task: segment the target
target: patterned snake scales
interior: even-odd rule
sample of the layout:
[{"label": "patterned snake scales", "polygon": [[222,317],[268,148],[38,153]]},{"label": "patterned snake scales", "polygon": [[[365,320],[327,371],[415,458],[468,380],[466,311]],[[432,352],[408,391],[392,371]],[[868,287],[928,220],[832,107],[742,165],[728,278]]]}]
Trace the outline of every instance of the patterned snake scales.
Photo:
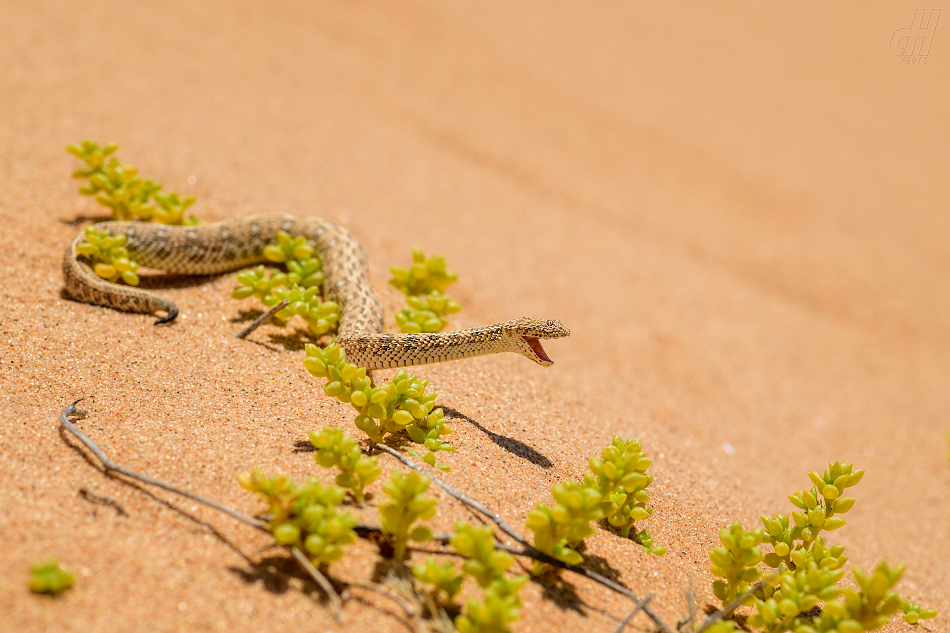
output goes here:
[{"label": "patterned snake scales", "polygon": [[[559,321],[522,318],[483,327],[444,333],[391,334],[382,332],[384,316],[381,302],[370,284],[365,251],[347,230],[317,218],[288,215],[261,215],[196,226],[174,226],[141,222],[105,222],[96,226],[111,234],[126,234],[125,245],[134,259],[142,266],[185,275],[215,275],[265,262],[264,247],[276,241],[278,232],[282,230],[294,237],[302,235],[314,242],[324,265],[325,277],[324,296],[340,305],[339,341],[348,362],[369,369],[400,367],[447,361],[501,352],[516,352],[543,366],[553,364],[538,340],[570,336],[570,332]],[[95,274],[88,260],[75,250],[85,235],[81,232],[73,240],[64,253],[63,269],[67,293],[79,301],[135,313],[168,312],[155,323],[172,322],[178,314],[178,307],[167,298],[139,288],[108,282]]]}]

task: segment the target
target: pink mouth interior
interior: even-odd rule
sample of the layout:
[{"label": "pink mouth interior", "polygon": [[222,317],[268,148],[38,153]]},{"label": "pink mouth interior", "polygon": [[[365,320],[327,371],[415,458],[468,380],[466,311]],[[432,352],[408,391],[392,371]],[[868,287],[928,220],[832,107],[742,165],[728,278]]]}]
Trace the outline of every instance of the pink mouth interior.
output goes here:
[{"label": "pink mouth interior", "polygon": [[546,353],[541,344],[538,338],[534,337],[522,336],[523,340],[529,345],[537,356],[542,360],[546,362],[553,363],[553,362]]}]

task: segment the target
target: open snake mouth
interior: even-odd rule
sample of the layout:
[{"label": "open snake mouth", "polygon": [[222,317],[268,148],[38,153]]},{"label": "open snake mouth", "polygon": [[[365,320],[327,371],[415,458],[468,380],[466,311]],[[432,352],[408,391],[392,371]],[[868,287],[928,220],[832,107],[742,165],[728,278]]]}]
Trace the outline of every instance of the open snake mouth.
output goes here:
[{"label": "open snake mouth", "polygon": [[537,337],[522,336],[523,340],[528,344],[539,359],[547,363],[552,363],[554,362],[546,353]]}]

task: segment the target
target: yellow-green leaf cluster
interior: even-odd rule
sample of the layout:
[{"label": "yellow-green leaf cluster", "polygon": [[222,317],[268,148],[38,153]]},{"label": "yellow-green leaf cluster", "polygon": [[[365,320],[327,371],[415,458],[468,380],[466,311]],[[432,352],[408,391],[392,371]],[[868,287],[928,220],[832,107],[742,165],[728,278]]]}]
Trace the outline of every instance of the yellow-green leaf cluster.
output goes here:
[{"label": "yellow-green leaf cluster", "polygon": [[426,295],[412,296],[407,297],[408,306],[395,315],[396,322],[402,332],[410,333],[429,332],[439,332],[449,324],[447,316],[456,313],[462,309],[460,304],[438,290],[435,290]]},{"label": "yellow-green leaf cluster", "polygon": [[653,543],[653,538],[646,527],[634,533],[633,538],[641,547],[646,553],[652,554],[658,556],[662,556],[666,554],[668,550],[663,546],[655,546]]},{"label": "yellow-green leaf cluster", "polygon": [[196,200],[194,196],[187,196],[182,200],[176,192],[165,193],[161,191],[156,191],[153,195],[158,206],[154,208],[152,220],[157,222],[172,225],[193,225],[198,224],[197,216],[192,215],[185,218],[185,213],[189,207],[193,205]]},{"label": "yellow-green leaf cluster", "polygon": [[76,248],[79,254],[88,258],[93,265],[93,269],[98,276],[114,283],[120,280],[131,286],[137,286],[140,281],[137,271],[139,267],[138,263],[132,259],[128,250],[124,245],[127,238],[122,234],[111,235],[105,231],[97,229],[95,225],[90,225],[85,228],[86,241],[80,242]]},{"label": "yellow-green leaf cluster", "polygon": [[74,585],[75,577],[73,573],[61,567],[57,559],[50,559],[45,561],[31,564],[31,578],[28,584],[30,590],[35,593],[56,595],[68,590]]},{"label": "yellow-green leaf cluster", "polygon": [[279,544],[287,546],[297,546],[306,552],[315,565],[327,565],[343,557],[343,546],[352,544],[357,536],[354,530],[357,519],[339,507],[345,497],[345,491],[337,486],[325,486],[311,477],[304,486],[296,486],[289,477],[282,475],[268,477],[255,468],[251,473],[242,474],[237,477],[244,488],[263,497],[268,505],[268,514],[272,517],[267,526]]},{"label": "yellow-green leaf cluster", "polygon": [[185,218],[184,213],[196,200],[192,195],[182,199],[175,193],[162,192],[162,185],[151,178],[141,178],[133,165],[123,165],[114,155],[119,145],[112,142],[103,147],[91,140],[85,140],[80,143],[67,146],[67,150],[86,164],[72,173],[74,178],[88,180],[78,189],[81,194],[95,197],[98,202],[112,210],[114,220],[156,221],[164,224],[193,225],[199,223],[194,214]]},{"label": "yellow-green leaf cluster", "polygon": [[[604,518],[604,511],[601,505],[603,498],[598,489],[586,487],[575,481],[568,481],[553,485],[552,492],[555,502],[552,507],[539,503],[527,516],[527,526],[534,534],[534,545],[536,549],[568,564],[580,564],[584,559],[575,549],[582,540],[593,532],[590,522]],[[538,573],[543,569],[543,565],[536,563],[533,572]]]},{"label": "yellow-green leaf cluster", "polygon": [[722,579],[713,582],[713,592],[725,605],[747,591],[749,587],[761,577],[763,571],[756,566],[763,560],[763,552],[757,545],[767,541],[766,531],[759,529],[744,530],[740,522],[736,521],[730,527],[720,531],[720,545],[710,553],[712,575]]},{"label": "yellow-green leaf cluster", "polygon": [[[602,452],[601,457],[589,459],[590,474],[586,474],[582,483],[571,481],[558,484],[551,489],[556,502],[552,508],[540,503],[528,515],[527,524],[534,534],[535,547],[561,561],[577,565],[584,559],[575,549],[584,538],[594,531],[589,522],[605,519],[612,525],[619,528],[624,539],[630,537],[635,521],[648,517],[652,512],[649,493],[646,489],[652,482],[653,476],[645,472],[653,462],[643,453],[641,441],[614,436],[611,443]],[[654,546],[652,537],[646,529],[633,532],[633,537],[647,553],[663,556],[667,550],[663,547]],[[538,574],[544,565],[535,563],[533,571]]]},{"label": "yellow-green leaf cluster", "polygon": [[[752,566],[762,560],[779,574],[766,579],[754,598],[756,612],[748,617],[747,625],[767,633],[859,633],[880,629],[899,611],[903,611],[905,620],[910,623],[936,616],[936,610],[920,608],[892,590],[903,574],[904,565],[890,566],[884,562],[879,563],[870,575],[857,568],[852,570],[859,588],[842,589],[839,585],[847,559],[844,546],[827,547],[818,532],[839,528],[845,523],[836,513],[845,513],[853,507],[855,499],[842,496],[845,489],[857,484],[865,472],[853,469],[852,464],[835,462],[821,475],[816,471],[808,474],[815,487],[789,496],[790,501],[799,509],[790,515],[761,516],[765,530],[744,531],[738,523],[721,533],[722,546],[712,552],[713,574],[725,579],[714,581],[714,592],[725,604],[748,590],[752,582],[761,578],[761,569]],[[762,556],[757,544],[766,541],[772,544],[774,551]]]},{"label": "yellow-green leaf cluster", "polygon": [[396,322],[402,332],[412,333],[441,331],[448,323],[447,316],[461,311],[461,305],[444,294],[445,289],[457,280],[457,274],[447,268],[444,256],[434,256],[427,258],[422,250],[417,248],[413,250],[413,263],[409,268],[391,267],[392,278],[389,283],[407,296],[408,306],[395,315]]},{"label": "yellow-green leaf cluster", "polygon": [[336,484],[351,491],[357,503],[364,504],[364,488],[375,481],[381,472],[376,456],[363,455],[361,448],[354,439],[346,435],[339,428],[325,427],[319,432],[313,431],[309,433],[310,442],[316,450],[315,461],[323,467],[336,467],[341,471],[336,478]]},{"label": "yellow-green leaf cluster", "polygon": [[415,248],[412,253],[413,263],[409,269],[398,267],[391,267],[390,271],[393,276],[389,283],[408,296],[414,296],[428,294],[434,290],[443,291],[458,279],[457,273],[447,268],[444,256],[432,256],[427,258],[421,249]]},{"label": "yellow-green leaf cluster", "polygon": [[470,600],[465,613],[458,616],[454,622],[459,633],[511,633],[507,624],[518,619],[519,615],[520,600],[515,596],[504,596],[493,590],[487,589],[481,602]]},{"label": "yellow-green leaf cluster", "polygon": [[276,314],[277,318],[286,319],[296,315],[306,321],[311,332],[317,337],[333,332],[337,329],[340,317],[338,303],[331,301],[322,301],[321,291],[325,278],[321,259],[315,255],[315,246],[303,236],[292,238],[284,231],[279,231],[277,243],[265,246],[264,255],[269,261],[286,264],[286,272],[261,265],[238,273],[236,277],[239,284],[232,292],[232,298],[240,300],[255,296],[267,307],[273,307],[285,299],[290,303]]},{"label": "yellow-green leaf cluster", "polygon": [[[585,475],[585,486],[599,490],[603,498],[603,507],[606,518],[609,524],[620,529],[622,537],[628,538],[636,521],[647,518],[652,513],[653,507],[648,503],[651,497],[647,487],[653,482],[653,475],[645,472],[653,462],[642,450],[642,444],[639,440],[629,439],[625,440],[619,436],[614,436],[611,443],[602,452],[601,458],[590,458],[589,465],[592,475]],[[646,530],[635,532],[634,537],[647,552],[663,556],[667,548],[647,546],[643,539],[649,538],[652,544],[652,538]]]},{"label": "yellow-green leaf cluster", "polygon": [[916,624],[919,620],[935,618],[938,612],[934,609],[923,608],[919,605],[911,602],[905,599],[902,608],[903,615],[905,622],[912,624]]},{"label": "yellow-green leaf cluster", "polygon": [[846,588],[842,599],[826,601],[821,613],[810,622],[803,622],[795,629],[797,633],[859,633],[876,630],[884,626],[892,616],[901,610],[906,601],[891,589],[898,583],[905,569],[903,563],[892,567],[882,560],[869,575],[859,568],[853,568],[852,573],[859,586],[858,590]]},{"label": "yellow-green leaf cluster", "polygon": [[278,244],[271,244],[266,246],[264,250],[265,257],[270,261],[277,263],[287,263],[297,260],[308,260],[312,258],[315,251],[315,246],[304,236],[298,236],[294,239],[286,231],[278,231]]},{"label": "yellow-green leaf cluster", "polygon": [[276,317],[284,319],[289,318],[295,315],[299,316],[306,321],[311,332],[318,337],[337,329],[340,317],[338,303],[331,301],[321,301],[319,285],[307,288],[301,286],[275,287],[269,296],[261,302],[271,307],[285,299],[289,302],[287,306],[277,312]]},{"label": "yellow-green leaf cluster", "polygon": [[845,525],[846,521],[835,513],[842,514],[850,510],[856,502],[854,498],[841,496],[845,489],[859,483],[864,474],[863,470],[854,471],[851,463],[833,462],[822,476],[816,471],[809,472],[808,476],[815,485],[811,490],[804,490],[789,496],[789,500],[800,510],[793,511],[791,517],[797,529],[793,529],[791,536],[795,539],[801,539],[806,547],[816,538],[821,530],[828,531],[837,529]]},{"label": "yellow-green leaf cluster", "polygon": [[383,486],[383,491],[389,498],[379,505],[382,529],[393,541],[395,560],[402,562],[405,557],[407,544],[410,540],[420,542],[429,540],[433,537],[431,530],[425,526],[412,527],[415,522],[421,519],[430,519],[435,515],[437,500],[425,494],[432,482],[429,478],[414,471],[404,474],[398,471],[394,471],[390,480]]},{"label": "yellow-green leaf cluster", "polygon": [[792,630],[811,621],[802,615],[820,604],[837,598],[844,591],[837,585],[844,573],[843,569],[821,569],[812,562],[794,572],[787,570],[769,582],[775,588],[768,599],[755,601],[756,612],[750,616],[748,621],[751,626],[760,627],[768,633]]},{"label": "yellow-green leaf cluster", "polygon": [[324,393],[352,406],[357,412],[354,424],[376,442],[381,442],[386,434],[405,430],[413,441],[424,445],[430,451],[425,458],[425,462],[435,465],[434,453],[440,451],[455,451],[454,447],[440,438],[453,432],[445,421],[443,409],[434,407],[438,393],[426,391],[429,381],[420,380],[401,369],[386,383],[373,387],[365,369],[346,363],[343,349],[334,343],[323,349],[311,344],[306,345],[306,357],[303,362],[309,374],[329,380],[324,386]]},{"label": "yellow-green leaf cluster", "polygon": [[[505,573],[515,561],[510,554],[496,549],[494,535],[490,526],[473,527],[465,522],[458,522],[450,543],[457,553],[466,558],[463,568],[464,574],[473,578],[484,591],[481,601],[472,599],[467,601],[464,611],[455,620],[458,631],[507,631],[506,624],[516,619],[521,602],[517,594],[527,581],[527,575],[506,578]],[[429,557],[424,565],[414,566],[413,575],[434,587],[430,593],[438,606],[449,606],[452,599],[461,589],[464,576],[457,573],[453,564],[449,562],[439,566]]]},{"label": "yellow-green leaf cluster", "polygon": [[280,300],[274,300],[270,298],[273,290],[284,285],[286,281],[286,273],[274,269],[270,269],[262,265],[239,272],[236,277],[239,284],[231,293],[232,298],[240,300],[255,296],[267,305],[276,305]]},{"label": "yellow-green leaf cluster", "polygon": [[465,573],[473,577],[484,590],[482,601],[469,600],[463,613],[456,617],[455,623],[459,632],[500,632],[508,630],[506,624],[518,619],[521,603],[517,594],[527,581],[527,575],[521,575],[508,579],[504,574],[514,562],[514,558],[509,554],[496,549],[492,529],[488,526],[473,527],[460,521],[455,527],[455,536],[449,541],[456,551],[467,558],[463,566]]},{"label": "yellow-green leaf cluster", "polygon": [[464,576],[458,573],[452,562],[448,561],[440,565],[432,557],[428,557],[424,563],[412,567],[412,572],[415,577],[422,582],[431,585],[430,595],[437,606],[444,607],[452,605],[454,596],[460,592],[464,581]]}]

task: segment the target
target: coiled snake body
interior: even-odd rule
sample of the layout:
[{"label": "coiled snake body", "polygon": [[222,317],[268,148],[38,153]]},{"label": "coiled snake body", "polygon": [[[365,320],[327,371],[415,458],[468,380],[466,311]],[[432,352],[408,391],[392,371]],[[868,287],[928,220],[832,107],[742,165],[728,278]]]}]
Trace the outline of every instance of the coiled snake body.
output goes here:
[{"label": "coiled snake body", "polygon": [[[276,241],[278,232],[282,230],[294,237],[301,235],[314,242],[323,262],[325,274],[324,295],[341,306],[338,342],[345,351],[347,362],[366,368],[400,367],[446,361],[501,352],[516,352],[545,367],[553,363],[541,346],[539,339],[567,337],[571,333],[559,321],[523,318],[483,327],[443,333],[393,334],[383,333],[384,314],[381,302],[370,284],[365,251],[347,230],[318,218],[288,215],[262,215],[197,226],[174,226],[142,222],[105,222],[96,226],[110,234],[124,234],[127,238],[125,246],[140,265],[174,274],[195,275],[214,275],[265,262],[264,247]],[[109,282],[97,276],[86,258],[77,252],[76,247],[84,238],[84,232],[73,238],[64,255],[63,270],[67,293],[79,301],[135,313],[168,312],[155,323],[172,322],[178,314],[178,307],[168,299],[150,291]]]}]

